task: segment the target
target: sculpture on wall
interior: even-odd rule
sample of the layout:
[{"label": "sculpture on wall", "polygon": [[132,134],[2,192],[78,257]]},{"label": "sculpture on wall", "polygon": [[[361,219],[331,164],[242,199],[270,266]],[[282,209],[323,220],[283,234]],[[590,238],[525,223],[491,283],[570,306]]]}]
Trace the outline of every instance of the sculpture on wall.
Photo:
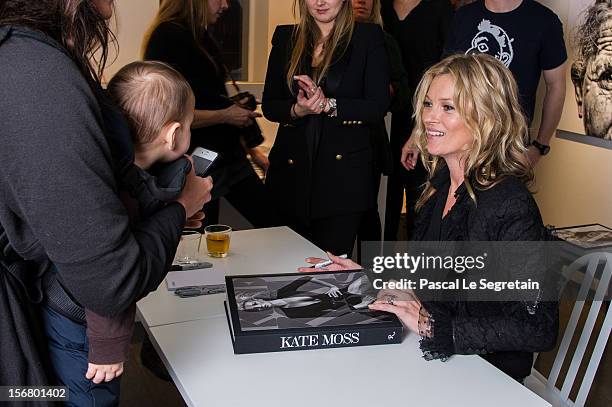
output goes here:
[{"label": "sculpture on wall", "polygon": [[612,0],[597,0],[586,9],[583,22],[576,30],[576,56],[571,68],[571,78],[574,85],[576,101],[578,106],[578,114],[584,125],[586,135],[608,140],[612,140]]}]

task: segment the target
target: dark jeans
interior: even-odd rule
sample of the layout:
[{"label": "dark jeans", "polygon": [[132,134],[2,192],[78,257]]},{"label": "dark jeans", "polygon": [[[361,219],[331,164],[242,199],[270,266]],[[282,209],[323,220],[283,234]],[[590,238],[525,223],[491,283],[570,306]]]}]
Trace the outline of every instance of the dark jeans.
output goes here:
[{"label": "dark jeans", "polygon": [[69,389],[69,401],[65,404],[69,406],[83,407],[94,406],[119,406],[120,378],[115,379],[110,382],[103,382],[98,385],[85,378],[88,365],[88,341],[86,335],[86,326],[76,323],[53,310],[45,306],[42,311],[45,332],[47,337],[51,361],[55,374],[59,381]]}]

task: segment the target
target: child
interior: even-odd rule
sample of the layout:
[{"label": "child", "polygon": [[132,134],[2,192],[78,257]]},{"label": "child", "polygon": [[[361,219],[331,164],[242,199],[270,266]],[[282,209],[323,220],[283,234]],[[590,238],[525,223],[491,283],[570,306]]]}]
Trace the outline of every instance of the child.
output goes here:
[{"label": "child", "polygon": [[[188,150],[191,136],[190,129],[193,120],[195,105],[195,99],[189,84],[176,70],[161,62],[146,61],[148,62],[135,62],[125,66],[112,78],[108,85],[108,92],[111,98],[126,116],[131,132],[134,148],[134,162],[141,170],[148,171],[155,164],[172,162],[182,157]],[[108,382],[121,375],[123,371],[123,364],[126,359],[134,322],[135,304],[128,311],[113,318],[102,317],[86,309],[87,335],[89,344],[87,378],[95,383]],[[131,217],[142,216],[142,211],[137,212],[133,209],[134,204],[143,205],[141,201],[126,197],[126,206]]]}]

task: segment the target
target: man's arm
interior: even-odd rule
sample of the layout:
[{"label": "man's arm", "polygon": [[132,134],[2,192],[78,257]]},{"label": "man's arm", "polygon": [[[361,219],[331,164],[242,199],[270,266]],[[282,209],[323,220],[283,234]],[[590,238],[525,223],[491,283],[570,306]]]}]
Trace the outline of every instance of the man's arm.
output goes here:
[{"label": "man's arm", "polygon": [[[555,133],[560,120],[564,104],[566,89],[566,68],[566,64],[564,63],[557,67],[549,70],[544,70],[543,74],[546,87],[546,91],[543,103],[541,124],[536,139],[538,142],[544,145],[550,145],[550,141]],[[534,167],[541,157],[539,150],[534,146],[530,146],[529,151],[530,161]]]}]

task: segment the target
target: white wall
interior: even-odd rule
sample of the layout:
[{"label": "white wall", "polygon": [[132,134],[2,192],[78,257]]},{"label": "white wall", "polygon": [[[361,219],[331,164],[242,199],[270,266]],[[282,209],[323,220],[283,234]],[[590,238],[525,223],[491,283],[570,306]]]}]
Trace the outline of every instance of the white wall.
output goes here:
[{"label": "white wall", "polygon": [[[159,0],[115,0],[116,14],[115,19],[117,26],[113,25],[112,30],[116,34],[119,46],[119,53],[116,60],[105,69],[105,81],[109,80],[120,68],[129,63],[140,59],[140,48],[144,33],[154,17],[158,7]],[[115,55],[111,55],[108,62],[110,62]]]},{"label": "white wall", "polygon": [[[544,222],[558,226],[565,226],[589,223],[600,223],[612,227],[612,150],[592,146],[554,137],[551,143],[551,153],[540,161],[536,171],[537,192],[535,196],[544,218]],[[538,0],[557,13],[563,24],[567,43],[574,33],[575,21],[569,21],[578,9],[583,9],[585,5],[592,4],[592,0]],[[571,45],[568,49],[570,54],[568,64],[567,89],[564,112],[559,128],[575,132],[584,133],[582,123],[578,118],[573,86],[569,76],[569,66],[573,58]]]}]

